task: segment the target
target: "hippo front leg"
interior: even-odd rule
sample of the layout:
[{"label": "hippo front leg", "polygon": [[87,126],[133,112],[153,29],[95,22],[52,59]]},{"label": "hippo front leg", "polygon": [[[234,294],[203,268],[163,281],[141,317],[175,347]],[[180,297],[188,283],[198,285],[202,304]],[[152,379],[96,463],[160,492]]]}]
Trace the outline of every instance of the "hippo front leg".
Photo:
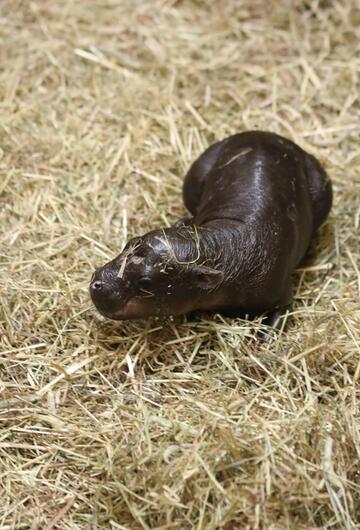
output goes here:
[{"label": "hippo front leg", "polygon": [[[261,323],[275,330],[280,330],[283,325],[284,318],[286,318],[287,313],[291,311],[292,307],[293,298],[292,293],[292,288],[291,283],[287,288],[283,296],[280,301],[275,308],[267,312]],[[271,338],[271,334],[270,334],[264,330],[259,332],[259,338],[261,342],[267,341]]]},{"label": "hippo front leg", "polygon": [[278,307],[275,309],[267,313],[263,319],[262,322],[264,324],[275,329],[280,329],[282,325],[283,316],[284,318],[288,312],[291,311],[292,304],[291,303],[284,306]]}]

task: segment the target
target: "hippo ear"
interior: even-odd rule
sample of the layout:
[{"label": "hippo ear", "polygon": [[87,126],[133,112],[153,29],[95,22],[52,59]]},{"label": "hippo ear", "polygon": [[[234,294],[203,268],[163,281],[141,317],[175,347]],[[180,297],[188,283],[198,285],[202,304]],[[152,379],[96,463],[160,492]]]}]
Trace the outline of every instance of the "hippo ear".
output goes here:
[{"label": "hippo ear", "polygon": [[196,285],[203,289],[208,290],[216,288],[220,284],[223,279],[223,272],[210,267],[200,265],[193,268],[191,272],[192,278],[194,278],[196,282]]}]

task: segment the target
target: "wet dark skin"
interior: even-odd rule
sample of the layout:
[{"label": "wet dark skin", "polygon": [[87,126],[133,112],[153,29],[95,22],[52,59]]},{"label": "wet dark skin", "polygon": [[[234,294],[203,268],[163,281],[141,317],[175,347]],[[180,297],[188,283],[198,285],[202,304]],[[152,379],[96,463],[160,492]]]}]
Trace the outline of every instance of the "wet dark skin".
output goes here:
[{"label": "wet dark skin", "polygon": [[90,286],[91,297],[99,312],[108,318],[121,320],[185,314],[196,310],[217,311],[241,315],[266,315],[266,324],[276,325],[281,315],[290,307],[292,298],[292,274],[305,254],[315,231],[327,217],[332,203],[331,181],[317,160],[292,142],[274,133],[251,131],[232,136],[210,146],[192,165],[185,178],[183,189],[184,202],[192,217],[178,222],[171,227],[153,231],[129,241],[120,255],[94,272]]}]

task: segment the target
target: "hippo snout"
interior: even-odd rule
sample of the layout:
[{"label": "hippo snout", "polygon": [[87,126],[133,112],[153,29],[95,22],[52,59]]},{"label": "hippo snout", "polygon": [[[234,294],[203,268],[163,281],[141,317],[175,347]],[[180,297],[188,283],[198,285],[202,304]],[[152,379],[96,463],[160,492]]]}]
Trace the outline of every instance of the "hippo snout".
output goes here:
[{"label": "hippo snout", "polygon": [[111,290],[115,287],[117,283],[117,279],[115,274],[108,271],[103,267],[100,267],[95,270],[91,279],[90,288],[91,292],[99,292],[104,291]]},{"label": "hippo snout", "polygon": [[92,277],[90,285],[90,295],[92,300],[99,312],[106,316],[110,315],[126,303],[128,299],[126,286],[122,280],[118,278],[117,274],[112,270],[105,267],[97,268]]}]

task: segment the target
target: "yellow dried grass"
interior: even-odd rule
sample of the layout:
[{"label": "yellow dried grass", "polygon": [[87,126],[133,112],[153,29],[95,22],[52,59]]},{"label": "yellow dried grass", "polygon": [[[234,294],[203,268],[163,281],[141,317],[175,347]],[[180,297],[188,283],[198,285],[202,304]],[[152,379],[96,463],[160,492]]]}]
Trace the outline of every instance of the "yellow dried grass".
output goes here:
[{"label": "yellow dried grass", "polygon": [[[0,148],[0,290],[0,365],[0,529],[10,529],[250,529],[360,529],[359,461],[360,295],[359,255],[360,193],[359,83],[360,65],[360,10],[357,0],[317,1],[95,0],[82,3],[68,0],[2,0],[0,7]],[[319,233],[306,264],[299,270],[295,304],[288,330],[270,344],[259,345],[252,338],[256,324],[209,315],[193,323],[181,318],[163,325],[155,322],[112,323],[97,316],[89,301],[87,288],[92,269],[115,255],[129,237],[169,224],[184,213],[180,192],[183,175],[190,163],[212,140],[251,128],[273,130],[294,139],[322,160],[334,182],[335,201],[330,219]]]}]

